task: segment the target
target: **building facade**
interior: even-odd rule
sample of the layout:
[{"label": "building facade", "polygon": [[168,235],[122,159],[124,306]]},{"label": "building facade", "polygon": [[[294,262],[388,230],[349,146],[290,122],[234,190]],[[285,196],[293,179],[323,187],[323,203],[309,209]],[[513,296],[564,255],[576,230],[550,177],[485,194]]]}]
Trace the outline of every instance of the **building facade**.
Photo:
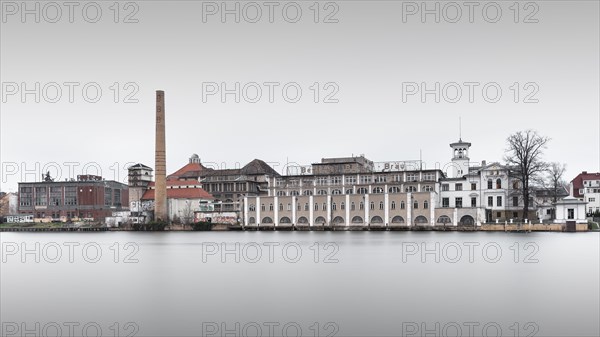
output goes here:
[{"label": "building facade", "polygon": [[[297,168],[289,175],[268,178],[267,195],[244,197],[244,225],[282,225],[287,224],[353,226],[375,225],[382,226],[447,225],[473,226],[485,223],[512,222],[522,218],[523,203],[520,182],[509,167],[497,163],[473,165],[469,157],[471,143],[460,141],[450,144],[452,154],[450,163],[442,168],[424,169],[420,161],[403,161],[374,163],[363,156],[342,158],[325,158],[319,163]],[[538,219],[532,203],[526,217],[529,221]]]},{"label": "building facade", "polygon": [[600,213],[600,172],[592,173],[584,171],[576,176],[570,183],[569,187],[571,196],[585,202],[586,203],[585,210],[587,214]]},{"label": "building facade", "polygon": [[99,176],[89,175],[79,175],[76,180],[54,181],[48,177],[43,182],[21,182],[18,186],[18,213],[24,215],[32,215],[35,221],[62,221],[79,220],[102,221],[114,212],[128,210],[128,186],[119,182],[106,180]]}]

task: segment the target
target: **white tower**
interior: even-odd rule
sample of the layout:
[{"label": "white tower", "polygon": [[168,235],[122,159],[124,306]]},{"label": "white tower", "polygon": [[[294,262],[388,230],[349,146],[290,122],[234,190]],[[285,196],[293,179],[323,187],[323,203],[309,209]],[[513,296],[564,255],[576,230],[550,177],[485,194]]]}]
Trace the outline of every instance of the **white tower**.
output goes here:
[{"label": "white tower", "polygon": [[462,139],[458,139],[460,141],[450,144],[453,152],[452,161],[452,178],[456,178],[464,176],[468,173],[469,163],[469,158],[468,154],[471,143],[462,141]]}]

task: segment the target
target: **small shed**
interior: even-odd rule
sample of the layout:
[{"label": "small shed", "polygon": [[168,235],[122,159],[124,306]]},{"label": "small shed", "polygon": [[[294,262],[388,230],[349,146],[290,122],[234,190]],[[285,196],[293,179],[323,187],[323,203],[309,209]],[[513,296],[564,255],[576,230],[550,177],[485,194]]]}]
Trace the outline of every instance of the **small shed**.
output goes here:
[{"label": "small shed", "polygon": [[586,202],[570,196],[564,198],[560,200],[555,203],[556,215],[555,223],[565,223],[569,222],[582,223],[587,223],[586,214]]}]

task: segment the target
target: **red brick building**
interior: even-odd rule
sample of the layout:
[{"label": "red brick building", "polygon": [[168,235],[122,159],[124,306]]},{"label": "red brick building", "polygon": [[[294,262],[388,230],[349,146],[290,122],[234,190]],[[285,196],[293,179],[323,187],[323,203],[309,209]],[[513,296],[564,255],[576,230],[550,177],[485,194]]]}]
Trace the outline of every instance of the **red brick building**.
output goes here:
[{"label": "red brick building", "polygon": [[90,175],[79,175],[76,180],[62,181],[54,181],[50,179],[40,182],[19,182],[18,197],[18,214],[32,214],[36,220],[49,221],[62,221],[86,219],[97,221],[104,221],[105,217],[111,216],[114,211],[128,211],[128,185],[115,181],[103,180],[102,177]]}]

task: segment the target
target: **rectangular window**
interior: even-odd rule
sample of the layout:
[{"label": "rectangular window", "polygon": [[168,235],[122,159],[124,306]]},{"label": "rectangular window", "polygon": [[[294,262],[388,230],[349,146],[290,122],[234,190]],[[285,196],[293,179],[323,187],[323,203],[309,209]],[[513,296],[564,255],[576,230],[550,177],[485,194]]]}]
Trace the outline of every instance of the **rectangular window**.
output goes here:
[{"label": "rectangular window", "polygon": [[449,184],[442,184],[442,191],[449,191]]},{"label": "rectangular window", "polygon": [[589,198],[588,201],[591,202],[595,202],[595,198]]},{"label": "rectangular window", "polygon": [[384,175],[377,175],[375,178],[375,183],[383,183],[387,182],[387,177]]},{"label": "rectangular window", "polygon": [[462,208],[462,197],[456,197],[455,200],[455,207],[458,208]]},{"label": "rectangular window", "polygon": [[65,189],[65,205],[77,205],[77,190],[76,186],[66,186]]},{"label": "rectangular window", "polygon": [[393,175],[393,181],[396,182],[401,182],[402,180],[402,175],[398,174],[394,174],[396,175]]},{"label": "rectangular window", "polygon": [[569,210],[568,208],[568,219],[574,219],[574,209],[570,208]]},{"label": "rectangular window", "polygon": [[455,191],[462,191],[462,183],[456,183],[455,186]]},{"label": "rectangular window", "polygon": [[447,207],[445,208],[449,207],[449,198],[442,198],[442,207]]},{"label": "rectangular window", "polygon": [[494,197],[490,196],[488,198],[488,205],[489,207],[493,207],[493,198]]},{"label": "rectangular window", "polygon": [[476,197],[471,197],[471,207],[477,207],[477,201]]},{"label": "rectangular window", "polygon": [[352,175],[353,176],[346,176],[345,179],[345,184],[347,185],[351,185],[356,184],[356,176]]},{"label": "rectangular window", "polygon": [[501,196],[497,196],[497,205],[498,207],[502,206],[502,198]]},{"label": "rectangular window", "polygon": [[370,175],[361,175],[360,178],[360,183],[363,184],[368,184],[372,182],[372,176]]},{"label": "rectangular window", "polygon": [[32,204],[32,187],[21,187],[20,192],[19,201],[20,199],[20,206],[31,206]]},{"label": "rectangular window", "polygon": [[335,176],[331,178],[331,181],[333,185],[341,185],[342,183],[342,177],[340,176]]},{"label": "rectangular window", "polygon": [[118,206],[122,206],[121,201],[121,190],[119,189],[115,189],[113,192],[113,196],[114,200],[113,201],[113,205]]},{"label": "rectangular window", "polygon": [[46,206],[47,204],[47,194],[46,187],[36,187],[35,190],[35,205],[38,206]]},{"label": "rectangular window", "polygon": [[322,186],[327,185],[328,183],[328,177],[318,177],[317,180],[317,185]]},{"label": "rectangular window", "polygon": [[476,190],[477,188],[477,184],[475,183],[471,183],[471,190]]},{"label": "rectangular window", "polygon": [[519,197],[517,196],[513,196],[512,201],[512,205],[513,207],[517,207],[519,204]]},{"label": "rectangular window", "polygon": [[62,187],[50,187],[50,206],[60,206],[62,203]]},{"label": "rectangular window", "polygon": [[435,181],[435,173],[429,172],[425,173],[423,173],[423,180],[426,181]]},{"label": "rectangular window", "polygon": [[407,173],[407,179],[405,179],[409,182],[419,181],[418,180],[418,174],[416,173]]},{"label": "rectangular window", "polygon": [[112,197],[112,189],[107,187],[104,191],[104,202],[105,206],[109,206],[111,205]]}]

